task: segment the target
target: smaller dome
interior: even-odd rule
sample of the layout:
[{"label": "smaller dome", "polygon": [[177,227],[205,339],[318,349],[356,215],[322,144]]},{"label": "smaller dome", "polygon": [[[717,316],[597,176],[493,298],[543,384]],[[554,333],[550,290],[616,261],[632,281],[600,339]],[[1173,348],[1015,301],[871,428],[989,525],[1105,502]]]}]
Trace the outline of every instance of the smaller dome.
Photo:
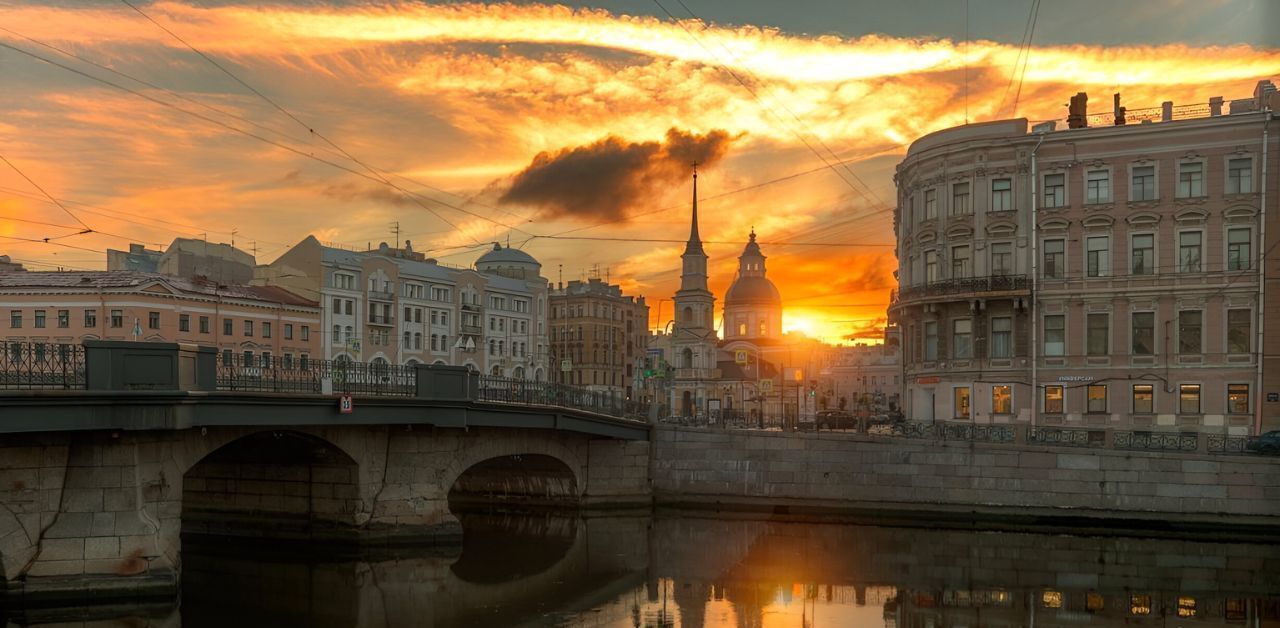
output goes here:
[{"label": "smaller dome", "polygon": [[500,244],[495,243],[493,249],[487,252],[475,261],[477,266],[484,264],[499,264],[524,263],[536,265],[540,267],[540,263],[530,255],[518,249],[510,248],[503,248]]},{"label": "smaller dome", "polygon": [[541,264],[529,254],[517,249],[509,248],[504,248],[496,242],[494,248],[477,259],[475,266],[479,271],[519,279],[532,279],[539,276]]},{"label": "smaller dome", "polygon": [[725,297],[725,307],[741,304],[758,304],[781,305],[781,296],[773,282],[762,276],[745,276],[737,279],[729,288]]}]

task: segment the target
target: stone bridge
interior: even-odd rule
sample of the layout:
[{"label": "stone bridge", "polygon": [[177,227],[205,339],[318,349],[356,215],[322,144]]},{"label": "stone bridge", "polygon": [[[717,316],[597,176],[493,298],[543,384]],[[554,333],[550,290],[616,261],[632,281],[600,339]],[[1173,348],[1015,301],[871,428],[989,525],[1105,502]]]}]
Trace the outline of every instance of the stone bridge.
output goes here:
[{"label": "stone bridge", "polygon": [[218,390],[200,364],[212,355],[187,347],[130,343],[89,352],[83,389],[3,391],[0,395],[0,571],[12,596],[36,596],[99,589],[125,595],[173,591],[181,564],[181,537],[185,533],[360,545],[460,541],[461,529],[450,505],[479,499],[587,506],[649,505],[647,425],[587,408],[488,400],[478,390],[476,374],[457,368],[420,367],[406,395],[354,397],[350,413],[343,413],[334,395]]}]

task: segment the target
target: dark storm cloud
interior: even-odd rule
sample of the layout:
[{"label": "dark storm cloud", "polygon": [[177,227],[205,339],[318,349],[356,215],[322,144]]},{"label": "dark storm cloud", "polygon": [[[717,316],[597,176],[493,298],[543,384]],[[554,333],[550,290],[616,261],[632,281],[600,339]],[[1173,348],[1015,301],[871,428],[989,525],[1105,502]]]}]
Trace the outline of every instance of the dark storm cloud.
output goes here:
[{"label": "dark storm cloud", "polygon": [[688,179],[692,162],[710,166],[724,157],[733,138],[724,130],[714,130],[704,135],[697,135],[671,128],[662,142],[628,142],[616,136],[610,136],[589,145],[561,149],[555,153],[545,152],[538,154],[526,169],[515,175],[499,201],[541,208],[554,217],[562,216],[613,219],[625,218],[630,211],[656,195],[665,187]]}]

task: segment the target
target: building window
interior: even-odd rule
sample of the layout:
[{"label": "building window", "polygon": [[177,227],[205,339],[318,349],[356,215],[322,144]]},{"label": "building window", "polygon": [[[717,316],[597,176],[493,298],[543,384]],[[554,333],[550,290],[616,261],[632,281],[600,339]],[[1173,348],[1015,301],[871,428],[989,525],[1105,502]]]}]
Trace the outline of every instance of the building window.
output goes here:
[{"label": "building window", "polygon": [[1011,357],[1011,337],[1012,317],[993,317],[991,320],[991,338],[990,357],[995,358],[1007,358]]},{"label": "building window", "polygon": [[207,316],[200,316],[198,320],[198,325],[199,333],[204,334],[210,333],[210,318]]},{"label": "building window", "polygon": [[951,273],[951,278],[966,278],[971,276],[971,266],[970,249],[968,245],[961,245],[952,248]]},{"label": "building window", "polygon": [[1232,309],[1227,311],[1227,353],[1232,354],[1246,354],[1251,353],[1251,330],[1252,312],[1247,309]]},{"label": "building window", "polygon": [[968,419],[970,416],[970,391],[969,387],[956,387],[954,390],[954,416],[958,419]]},{"label": "building window", "polygon": [[938,271],[937,252],[933,250],[929,250],[924,252],[925,278],[927,283],[933,283],[939,280]]},{"label": "building window", "polygon": [[1154,409],[1154,389],[1153,385],[1147,384],[1135,384],[1132,388],[1132,413],[1147,414],[1153,413]]},{"label": "building window", "polygon": [[924,361],[935,361],[937,357],[938,338],[937,331],[937,321],[926,321],[924,324]]},{"label": "building window", "polygon": [[1044,356],[1061,356],[1065,355],[1065,315],[1046,315],[1044,318]]},{"label": "building window", "polygon": [[1065,273],[1065,241],[1061,239],[1054,239],[1043,241],[1043,277],[1048,278],[1061,279]]},{"label": "building window", "polygon": [[951,215],[968,215],[972,213],[972,207],[970,201],[970,185],[968,182],[952,184],[952,194]]},{"label": "building window", "polygon": [[1086,323],[1087,345],[1086,349],[1087,355],[1096,356],[1104,356],[1109,354],[1109,315],[1104,313],[1091,313],[1087,315]]},{"label": "building window", "polygon": [[1156,199],[1155,174],[1155,166],[1136,166],[1132,170],[1130,201],[1147,201]]},{"label": "building window", "polygon": [[1227,270],[1247,270],[1251,268],[1251,230],[1246,228],[1233,228],[1227,230]]},{"label": "building window", "polygon": [[1197,603],[1195,597],[1179,596],[1177,599],[1177,616],[1183,618],[1191,618],[1197,616]]},{"label": "building window", "polygon": [[110,327],[115,328],[123,328],[123,310],[113,309],[110,313]]},{"label": "building window", "polygon": [[96,310],[86,309],[84,312],[84,328],[93,328],[97,326],[96,319]]},{"label": "building window", "polygon": [[1130,614],[1135,615],[1150,615],[1152,610],[1151,596],[1147,595],[1133,594],[1129,595],[1130,603]]},{"label": "building window", "polygon": [[1179,271],[1184,273],[1201,272],[1201,231],[1186,231],[1179,233]]},{"label": "building window", "polygon": [[1107,203],[1111,202],[1110,177],[1110,170],[1091,170],[1086,172],[1086,204],[1094,204]]},{"label": "building window", "polygon": [[283,327],[283,336],[285,340],[293,340],[293,324],[286,323]]},{"label": "building window", "polygon": [[151,329],[160,329],[160,312],[148,312],[148,327]]},{"label": "building window", "polygon": [[1091,236],[1086,238],[1086,252],[1087,276],[1092,277],[1101,277],[1109,274],[1109,236]]},{"label": "building window", "polygon": [[34,313],[34,324],[33,322],[35,328],[45,328],[47,321],[46,314],[45,310],[35,310]]},{"label": "building window", "polygon": [[58,310],[57,315],[57,326],[60,328],[69,328],[69,323],[70,317],[69,310]]},{"label": "building window", "polygon": [[1132,317],[1132,355],[1154,355],[1154,312],[1133,312]]},{"label": "building window", "polygon": [[1011,179],[1005,178],[1000,179],[993,179],[991,182],[991,212],[1006,211],[1013,210],[1011,188]]},{"label": "building window", "polygon": [[1107,386],[1103,384],[1087,385],[1086,397],[1087,395],[1087,413],[1107,413]]},{"label": "building window", "polygon": [[261,325],[261,334],[263,338],[271,338],[272,334],[272,324],[268,321],[264,321]]},{"label": "building window", "polygon": [[928,220],[937,218],[937,205],[936,190],[934,189],[924,190],[925,219]]},{"label": "building window", "polygon": [[223,324],[223,335],[229,336],[234,333],[234,319],[224,319]]},{"label": "building window", "polygon": [[403,338],[402,340],[404,349],[410,349],[412,342],[412,333],[406,330],[403,334]]},{"label": "building window", "polygon": [[1249,394],[1249,384],[1228,384],[1227,389],[1227,412],[1234,414],[1246,414],[1251,412]]},{"label": "building window", "polygon": [[998,276],[1009,275],[1013,273],[1012,254],[1012,244],[1007,242],[991,244],[991,274]]},{"label": "building window", "polygon": [[957,359],[967,359],[971,357],[972,351],[972,319],[960,319],[953,321],[953,353],[952,358]]},{"label": "building window", "polygon": [[310,330],[309,326],[305,325],[301,327],[301,340],[305,341],[309,340]]},{"label": "building window", "polygon": [[1201,386],[1198,384],[1182,384],[1179,388],[1179,414],[1200,414],[1201,408],[1200,400],[1201,392]]},{"label": "building window", "polygon": [[354,300],[344,300],[345,308],[345,315],[353,315],[353,308]]},{"label": "building window", "polygon": [[1131,242],[1132,258],[1132,275],[1149,275],[1154,273],[1155,269],[1154,246],[1154,234],[1138,234],[1132,236]]},{"label": "building window", "polygon": [[254,334],[254,324],[252,320],[244,320],[243,331],[244,329],[244,336],[248,337],[252,337]]},{"label": "building window", "polygon": [[1185,310],[1179,312],[1178,321],[1178,336],[1179,354],[1197,354],[1202,353],[1202,326],[1203,312],[1196,310]]},{"label": "building window", "polygon": [[1063,413],[1064,386],[1060,385],[1048,385],[1044,388],[1043,411],[1048,414],[1059,414]]},{"label": "building window", "polygon": [[1046,208],[1059,208],[1065,206],[1065,174],[1059,173],[1054,174],[1048,174],[1044,176],[1044,197],[1043,206]]},{"label": "building window", "polygon": [[992,414],[1012,414],[1011,385],[994,385],[992,388]]},{"label": "building window", "polygon": [[1179,163],[1178,198],[1200,197],[1204,196],[1203,163],[1197,161]]},{"label": "building window", "polygon": [[180,314],[179,319],[179,331],[184,332],[190,332],[190,316],[186,314]]},{"label": "building window", "polygon": [[1241,194],[1253,192],[1252,177],[1252,158],[1233,158],[1228,161],[1227,183],[1226,190],[1227,194]]}]

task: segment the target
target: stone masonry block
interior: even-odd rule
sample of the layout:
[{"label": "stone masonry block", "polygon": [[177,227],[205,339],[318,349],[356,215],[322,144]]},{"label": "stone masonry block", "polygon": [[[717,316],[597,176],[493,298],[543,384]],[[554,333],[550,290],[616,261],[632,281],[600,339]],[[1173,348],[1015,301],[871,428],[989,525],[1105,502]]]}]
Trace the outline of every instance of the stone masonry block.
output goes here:
[{"label": "stone masonry block", "polygon": [[84,550],[84,556],[85,560],[104,559],[120,558],[120,541],[118,537],[111,536],[109,537],[90,538],[85,541]]},{"label": "stone masonry block", "polygon": [[1096,455],[1090,454],[1057,454],[1057,468],[1063,469],[1096,470],[1101,469],[1101,461]]},{"label": "stone masonry block", "polygon": [[62,538],[54,539],[46,538],[43,542],[38,560],[58,561],[63,560],[84,560],[85,542],[83,538]]},{"label": "stone masonry block", "polygon": [[90,535],[92,527],[92,520],[93,514],[88,512],[80,512],[78,513],[60,513],[55,521],[45,532],[45,539],[83,538]]},{"label": "stone masonry block", "polygon": [[72,560],[42,560],[35,563],[28,572],[27,575],[33,577],[58,576],[81,575],[84,571],[84,562],[81,558]]}]

